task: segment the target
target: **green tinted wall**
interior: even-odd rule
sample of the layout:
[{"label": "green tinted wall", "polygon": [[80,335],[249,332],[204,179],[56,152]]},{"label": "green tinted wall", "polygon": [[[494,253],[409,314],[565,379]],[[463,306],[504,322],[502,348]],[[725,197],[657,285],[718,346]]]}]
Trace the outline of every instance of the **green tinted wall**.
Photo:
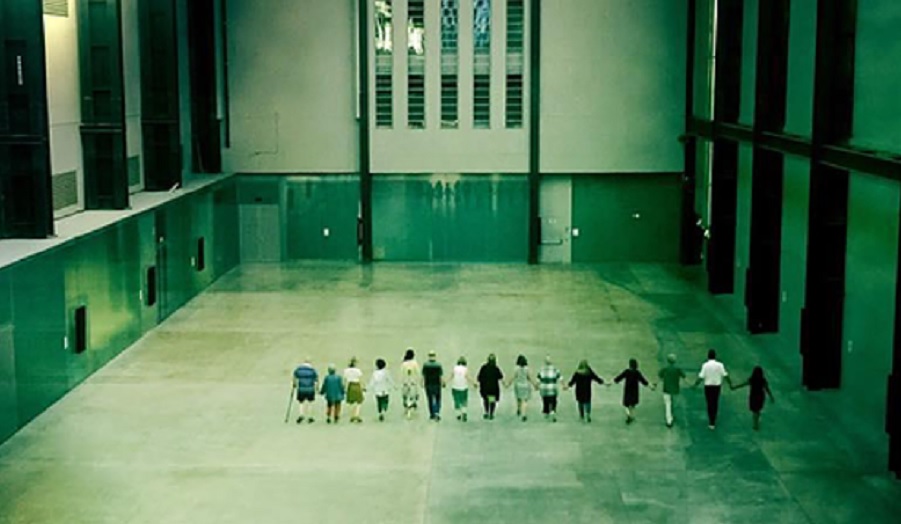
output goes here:
[{"label": "green tinted wall", "polygon": [[745,295],[746,272],[749,266],[750,248],[751,212],[753,148],[742,143],[739,147],[739,166],[737,188],[736,215],[736,228],[735,263],[733,304],[736,314],[741,317],[747,314],[744,301]]},{"label": "green tinted wall", "polygon": [[815,0],[790,1],[790,15],[786,104],[786,119],[785,132],[810,137],[812,125],[814,70],[815,61],[817,4]]},{"label": "green tinted wall", "polygon": [[626,174],[624,175],[573,176],[572,228],[579,228],[579,236],[572,239],[572,262],[677,262],[679,249],[680,177],[675,174]]},{"label": "green tinted wall", "polygon": [[380,175],[373,179],[373,239],[374,255],[377,260],[440,261],[524,262],[527,258],[528,244],[528,183],[525,175]]},{"label": "green tinted wall", "polygon": [[898,87],[901,82],[901,71],[898,67],[898,58],[901,54],[901,41],[898,37],[898,29],[901,25],[901,3],[896,0],[867,0],[858,2],[857,35],[855,46],[854,119],[853,143],[870,148],[901,153],[901,121],[898,117],[901,112],[901,98]]},{"label": "green tinted wall", "polygon": [[797,354],[800,350],[800,312],[804,305],[807,251],[810,169],[810,160],[786,156],[784,167],[783,193],[782,236],[780,279],[781,297],[779,327],[779,332],[785,351],[792,351]]},{"label": "green tinted wall", "polygon": [[895,284],[898,244],[899,202],[901,202],[901,187],[897,182],[855,172],[850,179],[846,268],[847,272],[844,311],[844,353],[842,375],[842,386],[855,400],[856,412],[864,418],[866,425],[880,426],[884,421],[886,402],[886,381],[891,371],[895,305]]},{"label": "green tinted wall", "polygon": [[754,119],[757,46],[758,19],[759,9],[759,0],[744,0],[741,70],[740,107],[739,122],[752,126]]},{"label": "green tinted wall", "polygon": [[695,22],[696,26],[694,73],[692,81],[693,86],[694,116],[707,119],[712,118],[712,110],[710,93],[711,89],[711,63],[712,53],[711,40],[712,14],[714,0],[697,0],[697,6]]},{"label": "green tinted wall", "polygon": [[303,259],[358,260],[357,223],[360,202],[359,177],[355,175],[336,175],[338,176],[290,177],[285,179],[286,203],[285,223],[286,251],[288,260]]},{"label": "green tinted wall", "polygon": [[[126,348],[157,323],[157,309],[146,305],[146,269],[157,263],[156,223],[157,215],[165,217],[168,234],[163,262],[166,267],[167,285],[159,294],[171,298],[170,307],[186,302],[214,280],[237,264],[238,252],[234,231],[237,221],[234,181],[226,180],[213,187],[189,194],[161,207],[127,219],[0,270],[0,440],[5,439]],[[81,305],[87,308],[87,347],[85,353],[75,354],[74,311]],[[197,241],[201,236],[206,238],[206,268],[201,270],[196,266]]]}]

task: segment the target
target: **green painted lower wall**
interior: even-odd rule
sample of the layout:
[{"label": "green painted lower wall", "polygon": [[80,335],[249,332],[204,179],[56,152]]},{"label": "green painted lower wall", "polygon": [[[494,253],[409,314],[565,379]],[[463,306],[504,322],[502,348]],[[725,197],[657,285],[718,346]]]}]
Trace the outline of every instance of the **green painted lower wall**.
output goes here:
[{"label": "green painted lower wall", "polygon": [[[167,276],[161,281],[160,302],[166,297],[168,308],[173,311],[238,263],[238,248],[235,233],[237,214],[234,180],[226,180],[155,209],[127,219],[21,262],[0,270],[0,441],[5,439],[155,326],[162,311],[145,305],[146,269],[157,263],[157,220],[162,216],[167,228],[164,249],[159,260]],[[74,353],[74,310],[80,306],[87,306],[87,350],[81,354]],[[202,271],[196,266],[197,240],[205,238],[206,267]]]},{"label": "green painted lower wall", "polygon": [[373,251],[375,260],[430,261],[525,262],[528,254],[528,181],[524,175],[380,175],[373,178]]},{"label": "green painted lower wall", "polygon": [[896,181],[856,173],[851,176],[849,191],[848,236],[846,263],[846,289],[844,309],[844,353],[842,373],[842,389],[854,398],[855,412],[860,415],[865,425],[879,427],[885,422],[887,379],[891,371],[895,305],[895,285],[898,251],[899,204],[901,200],[901,187]]},{"label": "green painted lower wall", "polygon": [[573,205],[572,210],[572,227],[579,230],[579,236],[572,238],[572,261],[583,263],[610,262],[656,262],[673,263],[678,261],[679,247],[679,230],[681,178],[676,174],[635,174],[572,176]]}]

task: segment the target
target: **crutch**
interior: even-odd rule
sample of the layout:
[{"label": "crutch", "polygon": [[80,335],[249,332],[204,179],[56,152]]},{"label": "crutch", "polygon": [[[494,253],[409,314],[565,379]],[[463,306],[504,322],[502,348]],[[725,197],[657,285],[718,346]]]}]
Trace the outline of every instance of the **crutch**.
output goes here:
[{"label": "crutch", "polygon": [[293,405],[295,395],[296,387],[296,382],[293,382],[288,404],[285,416],[284,423],[288,423]]}]

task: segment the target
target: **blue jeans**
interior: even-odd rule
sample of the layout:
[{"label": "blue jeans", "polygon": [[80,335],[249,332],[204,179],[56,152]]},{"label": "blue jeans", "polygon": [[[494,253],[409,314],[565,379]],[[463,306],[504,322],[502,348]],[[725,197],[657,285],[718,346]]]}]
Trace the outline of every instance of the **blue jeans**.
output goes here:
[{"label": "blue jeans", "polygon": [[439,388],[435,389],[427,388],[426,393],[430,416],[432,419],[440,414],[441,404],[441,389]]}]

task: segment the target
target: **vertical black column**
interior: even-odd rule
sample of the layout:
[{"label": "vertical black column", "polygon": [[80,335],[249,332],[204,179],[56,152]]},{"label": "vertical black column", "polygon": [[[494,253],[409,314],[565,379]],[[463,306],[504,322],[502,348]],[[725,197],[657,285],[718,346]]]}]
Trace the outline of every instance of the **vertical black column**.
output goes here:
[{"label": "vertical black column", "polygon": [[901,480],[901,231],[899,231],[899,245],[895,284],[896,289],[894,331],[893,338],[893,359],[892,372],[888,379],[886,411],[886,430],[889,436],[889,469],[894,472],[897,477]]},{"label": "vertical black column", "polygon": [[191,101],[192,170],[197,173],[218,173],[222,171],[220,125],[217,114],[217,104],[218,100],[215,34],[216,28],[214,12],[216,0],[192,0],[187,3],[188,7],[188,29]]},{"label": "vertical black column", "polygon": [[529,144],[529,167],[528,180],[529,192],[528,215],[529,224],[528,233],[528,264],[538,264],[540,241],[540,218],[539,214],[540,206],[539,198],[540,192],[540,143],[541,59],[541,0],[530,0],[530,21],[528,27],[530,33],[529,44],[530,81]]},{"label": "vertical black column", "polygon": [[702,238],[700,229],[697,224],[699,217],[695,208],[697,159],[697,140],[694,136],[689,134],[689,128],[693,118],[694,95],[695,52],[697,31],[696,20],[697,0],[687,0],[687,41],[685,97],[685,134],[680,139],[684,148],[684,170],[682,178],[682,195],[680,224],[680,262],[685,265],[692,265],[700,263],[701,258]]},{"label": "vertical black column", "polygon": [[41,0],[0,0],[0,238],[14,237],[23,238],[45,238],[53,233],[52,204],[50,172],[46,77],[42,7]]},{"label": "vertical black column", "polygon": [[358,48],[359,76],[358,80],[359,90],[359,160],[360,194],[359,241],[361,245],[361,258],[364,263],[370,263],[373,259],[372,224],[372,187],[370,135],[369,70],[369,56],[370,36],[369,32],[370,14],[369,4],[372,0],[358,0]]},{"label": "vertical black column", "polygon": [[[738,155],[738,143],[719,139],[714,141],[711,180],[710,236],[707,252],[708,290],[714,294],[733,293],[734,284]],[[715,85],[714,94],[714,122],[719,123],[734,123],[738,120],[740,105],[741,67],[741,52],[743,21],[743,2],[739,0],[719,0],[717,24]]]},{"label": "vertical black column", "polygon": [[[781,234],[784,159],[782,154],[755,146],[753,154],[750,243],[750,258],[746,281],[745,298],[747,309],[747,328],[752,333],[774,332],[778,331],[780,296]],[[788,0],[773,0],[759,3],[754,131],[758,138],[765,132],[782,132],[785,124],[786,104],[789,17],[790,12]]]},{"label": "vertical black column", "polygon": [[145,189],[149,191],[166,191],[182,181],[178,73],[178,60],[175,0],[141,0],[139,7],[141,61],[142,132],[145,173]]},{"label": "vertical black column", "polygon": [[78,9],[80,73],[82,121],[81,132],[84,166],[85,205],[87,209],[123,209],[128,207],[128,178],[126,158],[124,90],[122,58],[121,13],[120,0],[79,0]]},{"label": "vertical black column", "polygon": [[854,48],[856,21],[856,0],[819,0],[818,4],[813,123],[805,305],[802,310],[801,335],[803,383],[811,390],[840,387],[841,378],[842,340],[849,173],[821,163],[823,145],[845,143],[851,135],[853,118]]}]

